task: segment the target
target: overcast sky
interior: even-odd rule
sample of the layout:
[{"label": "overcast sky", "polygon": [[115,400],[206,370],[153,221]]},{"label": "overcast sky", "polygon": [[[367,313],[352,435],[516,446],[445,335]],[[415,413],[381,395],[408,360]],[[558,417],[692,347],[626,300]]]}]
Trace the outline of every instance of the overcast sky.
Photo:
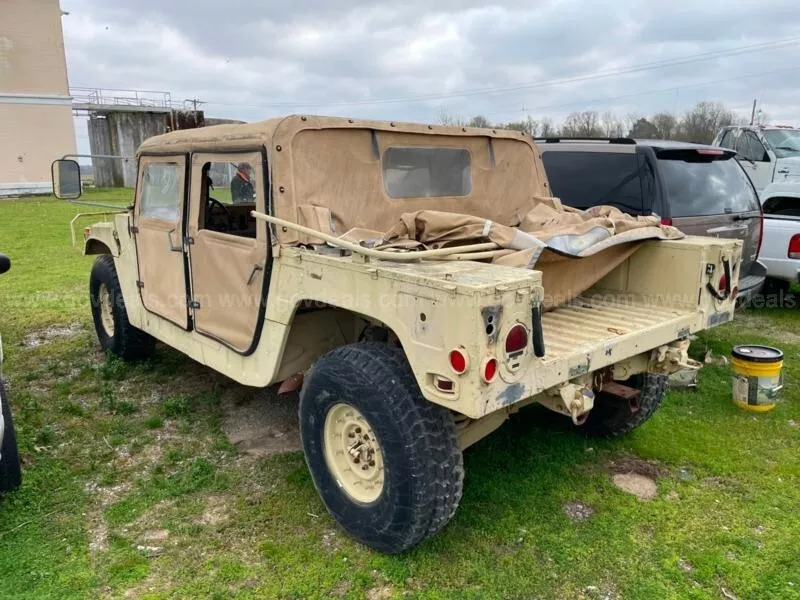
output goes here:
[{"label": "overcast sky", "polygon": [[[442,113],[467,119],[480,113],[494,123],[549,116],[558,124],[569,111],[590,110],[646,115],[660,111],[683,112],[699,100],[719,100],[744,117],[756,96],[771,121],[800,125],[800,13],[797,0],[559,1],[537,0],[484,3],[472,1],[297,0],[276,2],[189,0],[61,0],[69,78],[71,86],[169,91],[174,102],[197,97],[208,116],[255,120],[294,112],[430,122],[437,122]],[[77,133],[81,150],[87,151],[85,123],[80,122]]]}]

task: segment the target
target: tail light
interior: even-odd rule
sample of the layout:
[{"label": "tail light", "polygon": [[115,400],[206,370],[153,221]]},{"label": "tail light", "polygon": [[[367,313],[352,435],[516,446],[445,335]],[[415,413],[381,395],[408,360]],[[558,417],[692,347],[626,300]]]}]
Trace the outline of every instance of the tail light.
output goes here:
[{"label": "tail light", "polygon": [[756,259],[760,254],[760,252],[762,245],[764,234],[764,222],[763,211],[759,219],[759,237],[757,247]]},{"label": "tail light", "polygon": [[528,332],[524,325],[518,323],[511,328],[506,337],[505,342],[505,350],[507,354],[512,354],[524,350],[528,343]]},{"label": "tail light", "polygon": [[729,291],[729,284],[727,276],[723,274],[719,281],[718,290],[723,293]]},{"label": "tail light", "polygon": [[483,379],[486,383],[491,383],[494,379],[497,374],[498,368],[498,362],[496,358],[492,357],[488,357],[488,358],[484,360],[483,366],[481,374]]},{"label": "tail light", "polygon": [[661,220],[661,225],[672,226],[673,222],[672,218],[667,217],[663,217]]},{"label": "tail light", "polygon": [[467,355],[462,349],[456,348],[449,353],[449,362],[451,367],[455,373],[460,375],[466,372],[469,364]]},{"label": "tail light", "polygon": [[788,248],[788,258],[795,259],[800,259],[800,234],[794,234],[790,240]]}]

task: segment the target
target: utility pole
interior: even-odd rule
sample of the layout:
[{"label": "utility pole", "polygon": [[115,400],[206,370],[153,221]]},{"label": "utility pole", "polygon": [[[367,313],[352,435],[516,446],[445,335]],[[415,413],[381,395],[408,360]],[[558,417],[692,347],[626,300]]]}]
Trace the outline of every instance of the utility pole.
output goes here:
[{"label": "utility pole", "polygon": [[754,125],[755,116],[757,101],[757,99],[754,99],[751,113],[750,126]]}]

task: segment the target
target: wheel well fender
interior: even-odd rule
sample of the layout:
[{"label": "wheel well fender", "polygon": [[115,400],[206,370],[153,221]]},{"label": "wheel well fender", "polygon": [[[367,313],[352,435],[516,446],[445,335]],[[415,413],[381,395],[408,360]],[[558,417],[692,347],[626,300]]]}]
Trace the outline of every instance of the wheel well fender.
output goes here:
[{"label": "wheel well fender", "polygon": [[105,242],[95,238],[88,238],[85,243],[84,248],[84,255],[100,255],[105,254],[114,255],[111,249]]}]

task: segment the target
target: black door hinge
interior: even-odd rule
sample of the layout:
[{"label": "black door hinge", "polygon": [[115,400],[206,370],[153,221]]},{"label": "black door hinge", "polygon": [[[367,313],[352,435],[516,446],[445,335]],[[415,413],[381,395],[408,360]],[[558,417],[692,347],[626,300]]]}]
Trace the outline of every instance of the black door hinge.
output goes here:
[{"label": "black door hinge", "polygon": [[186,236],[184,239],[184,244],[188,246],[189,245],[193,245],[195,242],[194,238],[190,236]]},{"label": "black door hinge", "polygon": [[188,307],[192,309],[200,309],[201,307],[200,302],[196,300],[189,300],[188,303]]},{"label": "black door hinge", "polygon": [[139,233],[139,229],[138,227],[134,225],[130,225],[128,229],[129,229],[129,233],[133,234],[137,234]]},{"label": "black door hinge", "polygon": [[136,283],[137,288],[141,289],[144,288],[144,282],[140,281],[142,280],[137,280]]}]

